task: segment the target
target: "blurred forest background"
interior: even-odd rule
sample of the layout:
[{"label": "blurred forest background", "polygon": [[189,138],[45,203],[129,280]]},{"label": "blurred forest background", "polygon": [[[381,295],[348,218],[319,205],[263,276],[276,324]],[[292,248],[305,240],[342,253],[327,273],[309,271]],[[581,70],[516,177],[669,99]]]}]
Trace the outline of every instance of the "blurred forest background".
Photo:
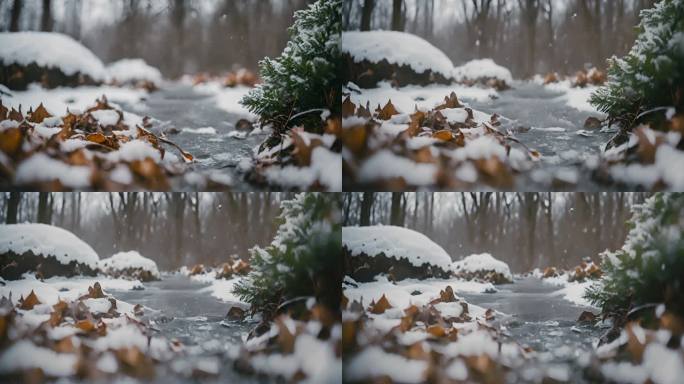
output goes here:
[{"label": "blurred forest background", "polygon": [[455,260],[474,253],[489,252],[495,257],[508,263],[513,271],[519,273],[549,266],[568,268],[576,266],[587,256],[599,262],[598,254],[607,249],[615,250],[622,246],[628,229],[626,222],[631,216],[630,207],[643,201],[651,194],[643,193],[501,193],[490,192],[470,193],[387,193],[345,193],[343,225],[374,225],[379,224],[403,226],[421,232],[443,247]]},{"label": "blurred forest background", "polygon": [[287,29],[291,24],[294,11],[304,8],[314,0],[1,0],[0,5],[0,31],[51,31],[65,33],[82,42],[106,63],[125,58],[142,58],[149,64],[159,68],[166,77],[175,77],[188,73],[207,72],[218,73],[239,68],[256,70],[258,61],[266,56],[272,57],[280,54],[288,39]]},{"label": "blurred forest background", "polygon": [[140,192],[116,193],[32,193],[11,192],[3,193],[0,199],[0,223],[38,222],[59,226],[71,231],[94,248],[103,259],[119,251],[138,250],[143,256],[153,259],[161,269],[167,270],[198,263],[211,264],[223,261],[229,256],[235,254],[243,258],[248,258],[247,250],[256,245],[269,245],[277,228],[275,220],[280,211],[280,202],[293,197],[292,193],[263,192],[259,193],[162,193]]},{"label": "blurred forest background", "polygon": [[629,51],[635,39],[639,13],[642,9],[651,7],[658,0],[345,0],[343,11],[343,25],[346,30],[395,30],[408,32],[421,36],[446,53],[456,65],[478,58],[493,58],[498,64],[508,67],[519,78],[556,71],[562,74],[572,74],[590,65],[605,69],[605,60],[614,55],[621,56]]}]

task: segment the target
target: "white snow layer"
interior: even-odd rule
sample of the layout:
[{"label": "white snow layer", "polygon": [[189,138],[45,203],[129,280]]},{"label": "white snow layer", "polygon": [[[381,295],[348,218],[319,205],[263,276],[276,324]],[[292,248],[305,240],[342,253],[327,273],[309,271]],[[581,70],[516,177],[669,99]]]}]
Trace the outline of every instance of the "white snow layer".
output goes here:
[{"label": "white snow layer", "polygon": [[352,256],[363,254],[371,257],[383,254],[387,257],[398,259],[405,258],[413,265],[418,267],[424,264],[434,265],[448,271],[451,262],[451,258],[444,249],[421,233],[406,228],[394,226],[381,226],[355,227],[342,227],[342,244],[350,251]]},{"label": "white snow layer", "polygon": [[149,65],[142,59],[122,59],[115,62],[111,63],[106,67],[108,80],[111,81],[115,80],[120,83],[131,82],[142,80],[146,80],[156,84],[160,84],[162,80],[162,74],[158,69]]},{"label": "white snow layer", "polygon": [[5,64],[14,64],[27,65],[34,62],[40,66],[58,68],[65,74],[69,76],[79,72],[89,76],[95,80],[104,80],[106,73],[103,63],[87,48],[67,35],[49,32],[2,32],[0,36],[0,60]]},{"label": "white snow layer", "polygon": [[54,226],[43,224],[26,223],[20,224],[0,225],[0,255],[10,251],[19,254],[30,251],[41,257],[54,256],[61,264],[68,264],[72,261],[85,264],[92,268],[96,267],[99,259],[98,255],[89,245],[67,230]]},{"label": "white snow layer", "polygon": [[506,68],[496,64],[492,59],[482,59],[478,60],[472,60],[463,65],[453,69],[453,76],[457,81],[468,80],[475,80],[483,78],[492,78],[505,81],[509,85],[512,83],[513,79],[511,72]]},{"label": "white snow layer", "polygon": [[423,73],[429,70],[442,75],[448,79],[452,77],[453,64],[449,58],[440,50],[425,40],[417,36],[407,33],[392,31],[371,31],[367,32],[351,31],[342,33],[342,51],[351,55],[355,62],[366,60],[372,63],[377,63],[385,59],[391,64],[406,65],[418,73]]},{"label": "white snow layer", "polygon": [[36,346],[31,342],[27,340],[22,340],[9,347],[0,357],[0,373],[10,373],[22,369],[38,368],[42,369],[45,374],[56,377],[69,376],[75,374],[78,359],[76,354],[62,353],[58,353],[46,348]]},{"label": "white snow layer", "polygon": [[138,268],[150,272],[153,277],[160,278],[160,274],[156,264],[154,261],[141,255],[136,251],[130,251],[126,252],[120,252],[115,254],[109,258],[103,259],[98,262],[98,267],[105,272],[110,271],[121,271],[130,268]]},{"label": "white snow layer", "polygon": [[489,271],[493,271],[501,274],[508,279],[512,281],[512,275],[509,267],[506,263],[495,258],[490,253],[484,253],[480,254],[476,254],[470,255],[461,260],[454,262],[451,267],[454,272],[468,272]]}]

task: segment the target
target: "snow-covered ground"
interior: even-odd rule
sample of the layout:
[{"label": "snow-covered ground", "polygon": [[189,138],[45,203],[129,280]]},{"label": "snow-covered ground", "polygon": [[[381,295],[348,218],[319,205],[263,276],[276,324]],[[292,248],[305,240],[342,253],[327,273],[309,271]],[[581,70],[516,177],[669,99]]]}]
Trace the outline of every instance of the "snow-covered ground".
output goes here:
[{"label": "snow-covered ground", "polygon": [[121,84],[128,83],[134,83],[137,81],[149,81],[159,86],[163,79],[161,72],[156,68],[149,65],[142,59],[122,59],[115,62],[108,64],[106,68],[108,81],[114,81]]},{"label": "snow-covered ground", "polygon": [[451,258],[442,247],[435,243],[422,233],[401,227],[379,225],[381,226],[347,227],[342,227],[342,246],[347,249],[352,257],[363,254],[370,257],[381,255],[398,260],[404,258],[415,267],[419,267],[424,264],[433,265],[447,271],[451,263]]},{"label": "snow-covered ground", "polygon": [[133,251],[119,252],[106,259],[99,260],[98,264],[98,268],[102,271],[108,274],[115,274],[124,273],[128,270],[138,270],[147,272],[154,278],[159,279],[161,276],[156,264],[154,261],[141,255],[137,251],[131,250]]}]

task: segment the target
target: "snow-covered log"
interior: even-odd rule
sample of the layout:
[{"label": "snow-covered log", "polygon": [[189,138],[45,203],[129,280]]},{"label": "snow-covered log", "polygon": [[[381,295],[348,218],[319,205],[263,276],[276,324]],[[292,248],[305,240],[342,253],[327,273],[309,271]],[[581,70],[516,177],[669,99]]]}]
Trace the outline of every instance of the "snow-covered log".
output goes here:
[{"label": "snow-covered log", "polygon": [[102,61],[87,48],[67,35],[49,32],[17,32],[13,33],[0,33],[0,83],[5,85],[12,89],[26,89],[27,85],[35,82],[40,83],[47,88],[53,88],[59,86],[74,86],[100,83],[106,79],[106,71]]},{"label": "snow-covered log", "polygon": [[484,253],[480,254],[475,254],[468,256],[461,260],[455,262],[450,266],[456,276],[468,279],[481,279],[495,284],[510,283],[514,280],[509,267],[506,263],[495,258],[490,253]]},{"label": "snow-covered log", "polygon": [[447,84],[451,82],[453,67],[451,60],[440,50],[420,37],[407,33],[391,31],[377,31],[363,32],[354,31],[342,33],[342,45],[344,69],[343,78],[365,88],[373,88],[381,81],[391,81],[396,85],[401,86],[411,84],[425,85],[435,83]]},{"label": "snow-covered log", "polygon": [[442,277],[446,275],[452,260],[444,249],[424,235],[420,233],[406,228],[394,226],[370,226],[368,227],[343,227],[342,232],[342,244],[345,257],[345,274],[360,282],[373,280],[378,274],[387,274],[395,280],[414,278]]},{"label": "snow-covered log", "polygon": [[54,226],[43,224],[13,224],[9,225],[0,225],[0,275],[3,279],[19,279],[25,272],[35,272],[45,278],[53,276],[70,276],[84,274],[93,275],[99,259],[98,255],[89,245],[67,230]]}]

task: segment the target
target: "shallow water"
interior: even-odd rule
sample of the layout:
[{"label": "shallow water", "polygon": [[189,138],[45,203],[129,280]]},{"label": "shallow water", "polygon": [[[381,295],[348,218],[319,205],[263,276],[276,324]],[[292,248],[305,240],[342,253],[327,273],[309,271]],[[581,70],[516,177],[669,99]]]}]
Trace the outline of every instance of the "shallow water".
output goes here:
[{"label": "shallow water", "polygon": [[[138,105],[122,104],[123,108],[139,115],[146,115],[160,121],[154,126],[163,132],[175,128],[181,133],[167,135],[169,139],[194,156],[196,161],[190,165],[191,169],[202,171],[218,169],[232,176],[235,182],[233,190],[251,190],[260,189],[258,185],[248,184],[236,170],[237,165],[243,160],[251,159],[253,149],[265,139],[265,134],[250,135],[243,139],[228,137],[229,132],[235,131],[235,125],[241,116],[222,110],[217,106],[213,95],[196,91],[192,86],[179,83],[166,83],[160,90],[150,93],[144,103]],[[186,128],[193,130],[204,128],[213,128],[216,133],[200,133],[182,132]],[[167,146],[167,150],[177,155],[177,150]]]},{"label": "shallow water", "polygon": [[574,304],[553,293],[560,288],[547,284],[535,277],[517,278],[513,284],[499,285],[497,293],[460,294],[470,303],[502,312],[508,316],[496,320],[508,338],[532,349],[537,352],[537,356],[526,369],[517,370],[508,378],[510,382],[527,381],[538,381],[533,379],[541,372],[552,370],[564,370],[569,373],[571,382],[584,382],[578,360],[588,357],[603,330],[599,327],[578,325],[577,320],[583,311],[592,309]]},{"label": "shallow water", "polygon": [[208,378],[209,382],[269,383],[274,381],[241,374],[233,370],[233,360],[229,357],[242,345],[242,339],[255,324],[248,322],[231,322],[223,321],[227,312],[231,305],[215,298],[208,293],[200,291],[207,285],[190,280],[187,276],[176,275],[164,275],[161,281],[145,283],[145,289],[141,290],[110,292],[118,299],[131,303],[145,305],[143,320],[148,321],[152,327],[158,330],[158,334],[170,340],[177,339],[185,346],[180,356],[167,364],[163,364],[158,368],[155,382],[164,383],[173,383],[194,382],[198,380],[184,375],[191,370],[185,367],[201,360],[220,359],[220,375]]},{"label": "shallow water", "polygon": [[584,127],[585,120],[591,116],[601,118],[599,114],[578,110],[567,105],[564,92],[551,90],[541,85],[530,82],[516,82],[510,90],[499,92],[499,98],[482,101],[467,100],[472,107],[490,114],[495,113],[510,120],[502,120],[504,130],[521,127],[530,128],[528,132],[519,132],[514,135],[530,148],[538,150],[543,156],[541,163],[536,170],[526,174],[516,180],[516,189],[530,191],[549,190],[548,178],[559,173],[576,172],[579,177],[576,185],[567,184],[553,185],[559,189],[590,191],[605,190],[610,187],[592,180],[590,172],[582,166],[586,159],[599,154],[601,148],[615,133],[591,131],[588,138],[578,134]]}]

